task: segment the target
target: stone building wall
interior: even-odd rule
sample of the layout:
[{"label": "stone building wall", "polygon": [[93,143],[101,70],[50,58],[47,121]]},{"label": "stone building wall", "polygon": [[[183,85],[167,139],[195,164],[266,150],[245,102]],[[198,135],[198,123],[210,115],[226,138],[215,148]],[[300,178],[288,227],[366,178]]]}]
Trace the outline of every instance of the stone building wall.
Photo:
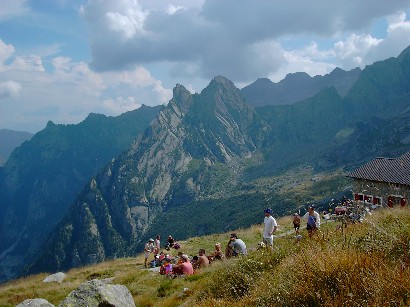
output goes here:
[{"label": "stone building wall", "polygon": [[408,206],[410,198],[410,186],[408,185],[396,184],[384,182],[379,182],[367,180],[359,179],[354,179],[352,192],[355,200],[367,203],[376,205],[389,206]]}]

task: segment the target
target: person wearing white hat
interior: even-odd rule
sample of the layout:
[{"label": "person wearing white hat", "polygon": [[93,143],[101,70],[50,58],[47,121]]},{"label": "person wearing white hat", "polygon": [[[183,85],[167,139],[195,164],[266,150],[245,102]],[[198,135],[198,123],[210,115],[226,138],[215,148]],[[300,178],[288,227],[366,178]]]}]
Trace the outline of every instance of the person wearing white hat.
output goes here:
[{"label": "person wearing white hat", "polygon": [[144,252],[144,258],[145,256],[144,263],[144,267],[147,268],[147,260],[151,252],[152,253],[154,250],[154,241],[151,237],[145,245]]}]

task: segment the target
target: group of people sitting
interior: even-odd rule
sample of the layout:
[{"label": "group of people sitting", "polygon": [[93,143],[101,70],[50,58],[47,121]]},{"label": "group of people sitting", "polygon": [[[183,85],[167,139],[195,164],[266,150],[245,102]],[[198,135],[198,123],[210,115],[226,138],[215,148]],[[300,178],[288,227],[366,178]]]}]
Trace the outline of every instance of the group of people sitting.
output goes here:
[{"label": "group of people sitting", "polygon": [[[181,251],[178,252],[178,256],[173,257],[160,250],[160,236],[158,235],[155,240],[149,239],[145,246],[144,252],[145,256],[144,266],[147,267],[147,260],[151,252],[154,253],[154,259],[150,263],[150,267],[160,267],[160,274],[172,276],[185,275],[191,275],[202,268],[208,267],[213,261],[220,260],[241,255],[246,255],[247,253],[246,245],[243,240],[239,239],[236,233],[232,233],[224,252],[222,249],[222,243],[216,243],[214,251],[207,255],[205,249],[199,249],[198,255],[192,257]],[[165,249],[175,248],[176,243],[172,236],[169,235]],[[181,247],[178,243],[178,249]]]},{"label": "group of people sitting", "polygon": [[200,249],[198,255],[193,257],[192,258],[185,253],[179,251],[177,257],[173,257],[166,255],[162,259],[162,255],[158,257],[160,267],[160,271],[159,271],[161,275],[176,276],[182,276],[191,275],[195,273],[199,269],[209,266],[210,262],[209,258],[207,257],[204,249]]}]

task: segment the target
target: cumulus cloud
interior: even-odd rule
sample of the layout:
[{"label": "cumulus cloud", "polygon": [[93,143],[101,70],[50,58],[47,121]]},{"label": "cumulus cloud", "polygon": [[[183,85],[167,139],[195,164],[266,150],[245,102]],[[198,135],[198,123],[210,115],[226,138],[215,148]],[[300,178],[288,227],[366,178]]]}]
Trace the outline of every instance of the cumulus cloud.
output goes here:
[{"label": "cumulus cloud", "polygon": [[0,83],[0,99],[11,97],[14,98],[18,97],[21,90],[21,85],[17,82],[10,80],[5,82]]},{"label": "cumulus cloud", "polygon": [[290,51],[283,50],[284,58],[285,59],[280,68],[269,75],[272,81],[278,82],[284,78],[288,72],[293,72],[304,71],[312,76],[317,75],[323,75],[331,72],[335,67],[339,67],[348,70],[358,67],[362,68],[377,61],[386,59],[390,57],[395,57],[410,44],[410,21],[406,20],[407,16],[404,12],[399,12],[386,17],[388,24],[386,37],[382,38],[378,38],[374,37],[368,33],[352,33],[343,39],[339,39],[329,48],[320,48],[318,44],[313,42],[308,45],[301,48],[296,48]]},{"label": "cumulus cloud", "polygon": [[[188,73],[192,76],[208,79],[220,74],[229,78],[236,82],[244,82],[276,72],[286,65],[286,53],[281,51],[278,41],[289,36],[311,36],[319,39],[323,37],[336,37],[343,33],[351,33],[349,38],[340,40],[333,50],[334,56],[341,56],[353,65],[360,65],[365,62],[364,57],[369,51],[382,42],[366,33],[374,20],[390,13],[394,14],[402,7],[409,4],[407,0],[388,2],[381,0],[348,1],[350,2],[321,0],[313,1],[267,1],[205,0],[201,6],[187,7],[181,4],[152,9],[146,8],[146,1],[124,0],[117,2],[106,0],[90,0],[83,9],[85,19],[91,30],[92,68],[98,71],[105,71],[121,69],[135,65],[145,65],[155,63],[171,63],[173,75]],[[117,21],[106,16],[115,16]],[[118,36],[118,32],[126,33]]]},{"label": "cumulus cloud", "polygon": [[[75,123],[84,119],[89,112],[93,112],[116,115],[144,104],[155,105],[168,102],[173,94],[171,88],[178,82],[193,92],[202,90],[215,75],[222,75],[230,79],[238,86],[244,86],[261,77],[268,77],[275,81],[280,81],[290,72],[304,71],[313,76],[330,73],[336,66],[346,70],[365,65],[397,55],[410,44],[410,24],[406,15],[410,8],[409,0],[386,1],[382,0],[343,1],[329,0],[302,1],[182,0],[162,1],[142,0],[86,0],[80,10],[80,17],[84,19],[90,46],[84,47],[91,57],[88,64],[83,60],[77,40],[67,49],[75,30],[59,32],[58,38],[51,32],[44,44],[33,44],[24,50],[15,50],[15,46],[27,46],[16,39],[5,42],[0,39],[0,69],[1,99],[0,122],[12,129],[11,118],[24,123],[32,122],[43,123],[52,120],[58,123]],[[36,21],[22,23],[22,18],[9,19],[29,12],[29,0],[3,0],[0,7],[0,20],[2,26],[12,25],[11,20],[15,20],[19,26],[12,29],[24,29],[27,36]],[[54,9],[44,5],[35,5],[35,17],[47,15]],[[382,35],[376,35],[372,29],[377,21],[388,27]],[[60,0],[57,13],[80,2]],[[43,22],[35,31],[46,31]],[[75,49],[76,53],[69,56],[69,49]],[[82,38],[83,33],[74,33]]]},{"label": "cumulus cloud", "polygon": [[104,72],[98,73],[90,69],[87,63],[81,61],[77,63],[68,57],[58,56],[50,59],[47,70],[43,64],[43,58],[36,55],[13,57],[14,47],[6,44],[0,40],[0,62],[1,66],[0,83],[0,98],[2,102],[0,112],[0,120],[3,125],[12,129],[26,129],[30,131],[42,129],[44,124],[49,120],[59,123],[77,123],[81,121],[91,112],[99,113],[116,116],[124,112],[140,107],[142,103],[149,105],[157,105],[169,101],[172,96],[172,90],[166,88],[143,67],[139,67],[129,71],[115,72]]},{"label": "cumulus cloud", "polygon": [[134,97],[124,97],[120,96],[114,99],[108,99],[103,101],[103,106],[108,110],[106,111],[110,114],[114,113],[115,114],[119,114],[139,108],[141,105],[136,101]]},{"label": "cumulus cloud", "polygon": [[400,52],[410,45],[410,21],[406,19],[407,17],[404,12],[399,12],[396,14],[390,15],[387,19],[388,22],[387,35],[376,47],[377,48],[370,49],[368,53],[365,57],[366,65],[376,61],[388,58],[394,56],[394,57],[398,56]]}]

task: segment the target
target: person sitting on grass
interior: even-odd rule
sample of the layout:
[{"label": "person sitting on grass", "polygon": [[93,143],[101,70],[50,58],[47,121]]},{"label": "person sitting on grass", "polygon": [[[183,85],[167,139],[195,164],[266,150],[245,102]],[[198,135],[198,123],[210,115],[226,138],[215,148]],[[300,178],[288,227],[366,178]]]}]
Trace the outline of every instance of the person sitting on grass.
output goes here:
[{"label": "person sitting on grass", "polygon": [[162,260],[162,264],[160,268],[160,274],[163,275],[171,275],[172,273],[172,267],[171,260],[169,258],[165,258]]},{"label": "person sitting on grass", "polygon": [[225,258],[225,256],[222,251],[221,246],[221,242],[220,244],[219,242],[215,244],[215,249],[208,258],[212,261],[217,260],[221,260]]},{"label": "person sitting on grass", "polygon": [[172,248],[173,248],[175,243],[175,239],[170,235],[169,234],[167,241],[167,243],[165,249],[169,251],[171,247]]},{"label": "person sitting on grass", "polygon": [[232,256],[245,255],[247,254],[247,250],[246,245],[243,240],[242,240],[238,238],[236,233],[232,233],[230,236],[230,241],[229,246],[232,250]]},{"label": "person sitting on grass", "polygon": [[189,258],[188,255],[184,254],[183,253],[181,257],[183,260],[184,261],[180,264],[173,265],[172,272],[173,270],[173,274],[178,275],[192,275],[194,272],[194,270]]},{"label": "person sitting on grass", "polygon": [[232,247],[230,246],[231,242],[231,240],[230,238],[225,249],[225,257],[227,258],[231,258],[233,256],[233,252],[234,252]]},{"label": "person sitting on grass", "polygon": [[198,258],[193,264],[193,268],[196,269],[197,269],[209,266],[209,260],[207,256],[205,254],[205,249],[200,249],[198,254],[199,254]]}]

